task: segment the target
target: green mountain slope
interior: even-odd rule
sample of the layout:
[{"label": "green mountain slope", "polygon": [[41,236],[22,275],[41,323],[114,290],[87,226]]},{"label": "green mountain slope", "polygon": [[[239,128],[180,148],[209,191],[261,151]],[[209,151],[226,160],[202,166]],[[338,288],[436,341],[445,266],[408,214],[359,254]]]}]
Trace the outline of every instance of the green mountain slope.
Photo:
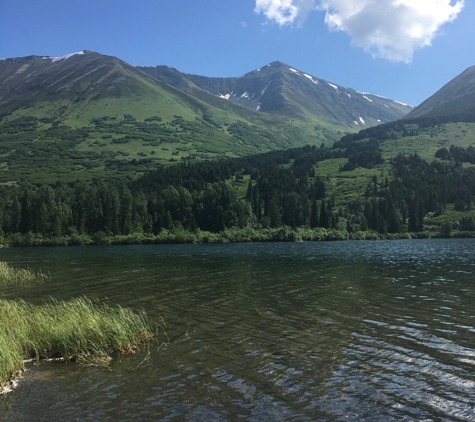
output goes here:
[{"label": "green mountain slope", "polygon": [[356,134],[348,135],[347,138],[360,143],[371,141],[378,141],[384,158],[389,159],[401,154],[407,155],[416,153],[421,157],[429,161],[433,160],[437,151],[442,148],[449,149],[452,145],[459,148],[466,148],[475,146],[475,65],[451,81],[407,115],[403,119],[363,130]]},{"label": "green mountain slope", "polygon": [[[364,129],[357,133],[346,135],[333,146],[337,149],[345,149],[354,156],[351,160],[344,157],[324,160],[315,170],[315,174],[326,178],[329,182],[328,188],[334,196],[338,206],[343,206],[350,201],[369,196],[370,192],[369,187],[374,180],[391,182],[395,174],[394,162],[404,162],[405,157],[413,156],[409,163],[424,160],[428,163],[433,163],[431,171],[437,172],[441,169],[436,166],[451,159],[451,165],[456,169],[473,169],[474,160],[469,157],[475,146],[475,122],[473,85],[475,73],[475,66],[463,73],[445,86],[403,119]],[[433,213],[437,211],[429,202],[424,206],[427,213]],[[425,196],[424,189],[419,185],[419,194]],[[468,204],[468,194],[462,201]],[[444,221],[439,219],[437,225]],[[458,219],[460,215],[452,217]],[[408,191],[415,188],[411,186]]]},{"label": "green mountain slope", "polygon": [[[94,182],[33,186],[27,184],[16,186],[0,186],[0,244],[17,246],[104,244],[227,242],[366,239],[425,237],[475,237],[475,213],[472,206],[475,193],[475,167],[475,148],[451,148],[442,160],[429,163],[416,154],[398,156],[383,163],[375,140],[364,143],[347,136],[331,148],[310,146],[233,159],[195,162],[191,164],[162,167],[133,180]],[[359,166],[348,171],[351,162]]]},{"label": "green mountain slope", "polygon": [[410,119],[419,118],[423,117],[428,118],[440,117],[451,118],[452,121],[463,121],[469,119],[472,121],[475,119],[475,66],[472,66],[448,83],[411,112],[405,118]]},{"label": "green mountain slope", "polygon": [[166,66],[140,67],[142,71],[179,89],[197,96],[208,102],[198,90],[198,88],[212,95],[263,113],[292,118],[348,132],[401,118],[414,108],[410,106],[371,94],[361,93],[349,88],[342,87],[295,69],[281,62],[274,62],[240,77],[228,78],[214,78],[185,74]]},{"label": "green mountain slope", "polygon": [[0,181],[17,181],[21,179],[37,181],[71,180],[94,177],[129,176],[155,168],[156,164],[184,160],[239,156],[309,144],[320,144],[337,140],[342,133],[309,123],[258,113],[241,106],[213,97],[219,104],[213,105],[156,79],[117,58],[86,51],[60,57],[41,57],[33,56],[0,60]]}]

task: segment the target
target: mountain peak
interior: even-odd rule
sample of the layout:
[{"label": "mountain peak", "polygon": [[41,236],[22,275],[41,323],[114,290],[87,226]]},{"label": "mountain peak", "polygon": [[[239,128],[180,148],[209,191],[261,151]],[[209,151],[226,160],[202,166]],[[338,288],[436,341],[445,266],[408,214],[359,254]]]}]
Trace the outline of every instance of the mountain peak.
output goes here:
[{"label": "mountain peak", "polygon": [[343,87],[318,78],[279,61],[275,61],[239,77],[215,78],[185,74],[174,70],[172,75],[171,70],[141,67],[142,71],[157,79],[189,92],[194,89],[198,88],[215,97],[242,105],[255,111],[278,115],[283,117],[294,118],[313,124],[324,125],[344,131],[351,131],[403,118],[413,107],[371,94],[362,94],[352,89]]},{"label": "mountain peak", "polygon": [[40,58],[44,60],[49,60],[49,58],[52,62],[56,62],[60,61],[65,60],[76,55],[83,55],[87,53],[90,53],[90,51],[86,50],[82,50],[80,51],[71,53],[61,56],[54,56],[56,57],[48,56],[44,56]]},{"label": "mountain peak", "polygon": [[47,60],[51,60],[51,62],[55,62],[65,60],[69,58],[77,55],[81,55],[93,53],[92,51],[88,50],[82,50],[75,52],[66,54],[62,56],[39,56],[35,55],[16,57],[0,58],[0,60],[5,61],[19,61],[17,60],[25,61],[37,59]]},{"label": "mountain peak", "polygon": [[289,67],[288,65],[282,62],[278,61],[274,61],[266,65],[269,67],[277,68],[282,67]]},{"label": "mountain peak", "polygon": [[0,62],[0,107],[5,113],[41,101],[51,102],[61,99],[66,99],[75,104],[93,98],[118,97],[134,92],[138,94],[147,89],[140,79],[146,75],[136,75],[140,72],[133,67],[117,58],[86,50],[82,50],[60,56],[32,56],[8,59]]},{"label": "mountain peak", "polygon": [[274,61],[246,74],[246,75],[251,73],[265,71],[265,70],[272,71],[281,71],[281,70],[290,68],[291,67],[282,62],[278,61]]}]

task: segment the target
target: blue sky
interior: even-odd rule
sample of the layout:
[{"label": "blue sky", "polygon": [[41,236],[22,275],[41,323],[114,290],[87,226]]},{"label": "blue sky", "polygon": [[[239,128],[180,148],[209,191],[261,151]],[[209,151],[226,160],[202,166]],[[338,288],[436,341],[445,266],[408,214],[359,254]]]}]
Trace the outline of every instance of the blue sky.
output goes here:
[{"label": "blue sky", "polygon": [[58,56],[85,49],[116,56],[133,65],[167,65],[185,72],[209,76],[239,76],[273,61],[278,60],[317,77],[364,92],[369,92],[411,104],[416,106],[468,67],[475,65],[475,0],[377,0],[85,0],[0,0],[0,57],[16,57],[30,55]]}]

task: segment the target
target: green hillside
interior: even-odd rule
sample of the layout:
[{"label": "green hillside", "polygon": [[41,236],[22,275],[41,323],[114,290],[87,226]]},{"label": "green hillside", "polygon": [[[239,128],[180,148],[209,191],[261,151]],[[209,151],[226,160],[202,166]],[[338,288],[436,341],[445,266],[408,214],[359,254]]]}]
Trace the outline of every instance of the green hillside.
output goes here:
[{"label": "green hillside", "polygon": [[85,181],[51,186],[23,184],[0,187],[3,200],[0,204],[0,242],[7,245],[57,245],[214,242],[324,240],[466,236],[475,237],[475,212],[472,207],[475,194],[475,143],[466,148],[458,146],[440,149],[426,160],[416,153],[383,158],[381,143],[375,139],[357,139],[359,135],[347,135],[332,147],[303,147],[238,158],[162,166],[134,180]]},{"label": "green hillside", "polygon": [[155,168],[157,164],[177,161],[241,156],[309,144],[331,143],[341,137],[341,132],[301,121],[256,113],[237,104],[227,108],[214,106],[149,76],[119,59],[86,51],[65,58],[31,57],[1,60],[0,65],[0,79],[3,83],[0,93],[0,182],[15,182],[21,180],[40,182],[66,181],[80,179],[133,176]]},{"label": "green hillside", "polygon": [[[131,113],[119,116],[115,113],[91,119],[87,125],[82,125],[76,120],[66,120],[71,126],[48,117],[41,117],[41,111],[48,111],[47,115],[52,115],[51,108],[45,105],[31,113],[27,111],[22,115],[21,111],[0,121],[2,142],[0,148],[0,182],[27,180],[34,182],[53,182],[57,180],[66,181],[80,179],[132,176],[155,168],[157,164],[187,160],[235,157],[301,145],[335,141],[338,136],[326,130],[313,130],[295,125],[278,124],[273,131],[238,119],[233,116],[224,116],[220,119],[209,113],[187,120],[180,115],[174,115],[170,121],[161,118],[161,112],[138,120]],[[96,107],[102,110],[107,108],[96,104],[88,109],[93,114]],[[119,102],[112,103],[110,108],[117,107]]]}]

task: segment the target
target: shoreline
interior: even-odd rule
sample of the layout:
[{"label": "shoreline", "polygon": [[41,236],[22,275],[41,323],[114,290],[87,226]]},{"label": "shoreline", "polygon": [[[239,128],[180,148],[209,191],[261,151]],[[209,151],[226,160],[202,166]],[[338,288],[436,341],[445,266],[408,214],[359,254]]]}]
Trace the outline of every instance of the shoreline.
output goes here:
[{"label": "shoreline", "polygon": [[163,230],[158,234],[135,233],[124,235],[109,235],[101,232],[90,235],[85,234],[81,235],[75,234],[68,236],[46,236],[31,233],[23,234],[5,235],[0,241],[0,248],[27,247],[87,246],[130,245],[153,244],[207,244],[240,243],[291,242],[334,241],[363,240],[391,240],[441,238],[475,238],[475,231],[455,231],[444,234],[432,231],[396,233],[380,233],[373,231],[362,231],[350,233],[345,230],[327,229],[294,228],[283,226],[278,228],[268,229],[231,229],[218,233],[208,232],[199,230],[194,232],[179,230]]}]

